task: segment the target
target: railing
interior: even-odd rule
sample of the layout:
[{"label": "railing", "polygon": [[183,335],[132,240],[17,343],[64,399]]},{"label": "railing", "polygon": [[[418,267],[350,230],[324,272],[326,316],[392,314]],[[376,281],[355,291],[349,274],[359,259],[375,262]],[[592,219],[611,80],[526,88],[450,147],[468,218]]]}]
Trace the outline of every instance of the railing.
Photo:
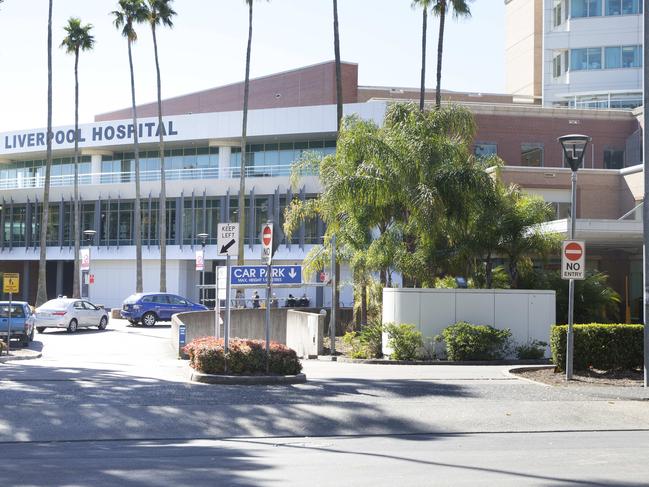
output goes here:
[{"label": "railing", "polygon": [[[186,180],[225,179],[240,178],[240,168],[192,168],[190,169],[165,169],[166,180]],[[79,184],[82,185],[131,183],[135,181],[135,172],[109,172],[107,173],[88,173],[79,175]],[[6,190],[30,188],[43,188],[45,180],[44,176],[20,176],[9,179],[0,179],[0,190]],[[246,167],[245,177],[269,177],[290,176],[292,165],[254,166]],[[51,177],[50,186],[72,186],[74,182],[74,175],[57,175]],[[159,181],[161,174],[159,170],[140,171],[140,182]]]}]

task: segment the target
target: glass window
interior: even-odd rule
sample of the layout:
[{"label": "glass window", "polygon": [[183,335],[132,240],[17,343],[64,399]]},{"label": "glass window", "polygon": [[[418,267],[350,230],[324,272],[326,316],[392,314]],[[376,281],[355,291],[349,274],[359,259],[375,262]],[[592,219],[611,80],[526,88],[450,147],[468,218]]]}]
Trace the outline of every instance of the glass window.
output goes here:
[{"label": "glass window", "polygon": [[561,25],[562,21],[563,21],[562,14],[562,6],[561,2],[558,2],[553,8],[553,19],[554,25],[555,27]]},{"label": "glass window", "polygon": [[587,17],[598,16],[602,15],[602,5],[601,0],[572,0],[571,5],[571,16],[575,18],[582,17]]},{"label": "glass window", "polygon": [[639,46],[622,46],[621,49],[621,59],[622,67],[626,68],[630,68],[641,67],[642,63],[641,61],[642,51]]},{"label": "glass window", "polygon": [[173,295],[169,295],[168,297],[171,304],[174,305],[187,305],[187,302],[183,299],[177,296]]},{"label": "glass window", "polygon": [[543,166],[543,144],[532,144],[526,143],[521,145],[521,166],[528,166],[539,167]]},{"label": "glass window", "polygon": [[166,295],[154,295],[152,301],[153,302],[159,304],[168,304],[169,302],[168,296]]},{"label": "glass window", "polygon": [[571,70],[584,70],[588,69],[587,58],[587,49],[573,49],[570,56],[571,64]]},{"label": "glass window", "polygon": [[606,15],[620,15],[622,11],[622,0],[606,0]]},{"label": "glass window", "polygon": [[622,0],[622,14],[628,15],[629,14],[637,14],[642,12],[642,2],[639,0]]},{"label": "glass window", "polygon": [[481,158],[485,158],[497,155],[497,144],[492,142],[477,142],[474,147],[474,153],[476,157]]},{"label": "glass window", "polygon": [[602,69],[602,48],[587,48],[588,64],[588,70],[598,69]]},{"label": "glass window", "polygon": [[553,77],[557,78],[561,76],[561,55],[560,55],[553,57]]},{"label": "glass window", "polygon": [[608,69],[616,68],[620,68],[622,63],[621,60],[621,47],[605,47],[605,67]]},{"label": "glass window", "polygon": [[624,150],[610,149],[604,149],[604,167],[607,169],[620,169],[624,167]]}]

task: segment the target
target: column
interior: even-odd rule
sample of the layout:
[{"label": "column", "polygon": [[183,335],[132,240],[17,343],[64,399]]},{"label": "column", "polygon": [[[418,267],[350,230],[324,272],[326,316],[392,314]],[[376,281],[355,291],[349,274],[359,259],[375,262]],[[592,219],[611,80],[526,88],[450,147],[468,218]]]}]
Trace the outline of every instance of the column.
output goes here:
[{"label": "column", "polygon": [[216,140],[210,140],[209,143],[209,147],[219,147],[218,179],[227,179],[231,177],[230,165],[231,161],[231,146],[236,145],[236,143],[232,143],[232,141]]},{"label": "column", "polygon": [[[114,154],[110,151],[102,150],[85,149],[81,151],[81,156],[91,156],[91,175],[92,173],[90,184],[100,184],[101,182],[100,174],[102,171],[102,156],[111,156]],[[85,182],[82,178],[81,182]]]}]

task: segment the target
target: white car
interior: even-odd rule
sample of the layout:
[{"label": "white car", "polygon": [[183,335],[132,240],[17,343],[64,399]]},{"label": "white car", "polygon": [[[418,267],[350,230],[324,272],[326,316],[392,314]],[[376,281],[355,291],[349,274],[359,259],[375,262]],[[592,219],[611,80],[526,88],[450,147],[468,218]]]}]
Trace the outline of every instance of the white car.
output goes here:
[{"label": "white car", "polygon": [[108,313],[104,308],[98,307],[86,300],[80,299],[64,298],[52,299],[36,309],[34,321],[34,326],[39,333],[43,333],[46,328],[65,328],[68,332],[73,333],[79,328],[97,327],[100,331],[106,329],[109,320]]}]

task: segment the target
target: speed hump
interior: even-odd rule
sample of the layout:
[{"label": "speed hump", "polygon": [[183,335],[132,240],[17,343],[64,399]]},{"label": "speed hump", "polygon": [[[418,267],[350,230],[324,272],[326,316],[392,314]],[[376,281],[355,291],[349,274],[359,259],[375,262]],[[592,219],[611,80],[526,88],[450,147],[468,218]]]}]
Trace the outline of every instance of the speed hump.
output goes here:
[{"label": "speed hump", "polygon": [[561,277],[567,280],[571,279],[582,280],[585,278],[585,241],[565,240],[562,244]]}]

